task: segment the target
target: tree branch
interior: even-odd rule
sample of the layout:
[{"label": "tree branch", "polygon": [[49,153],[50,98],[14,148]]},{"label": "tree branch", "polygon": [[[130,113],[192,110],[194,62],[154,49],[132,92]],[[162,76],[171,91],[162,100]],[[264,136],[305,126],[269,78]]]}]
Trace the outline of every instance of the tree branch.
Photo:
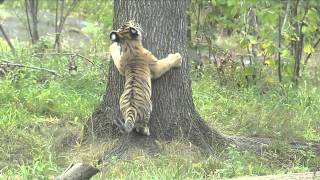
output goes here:
[{"label": "tree branch", "polygon": [[42,56],[59,56],[63,55],[68,56],[74,56],[79,57],[89,62],[93,65],[95,65],[90,59],[80,54],[76,53],[71,53],[73,52],[67,53],[61,53],[54,52],[50,53],[36,53],[31,56],[37,57]]},{"label": "tree branch", "polygon": [[5,60],[1,60],[0,64],[3,65],[8,66],[21,67],[33,69],[38,70],[46,71],[55,75],[61,77],[61,75],[59,75],[56,71],[44,68],[37,67],[33,66],[30,66],[26,65],[13,62]]},{"label": "tree branch", "polygon": [[[311,57],[312,53],[308,53],[310,54],[307,54],[307,56],[304,62],[305,67],[306,66],[310,57]],[[320,37],[313,46],[313,49],[315,49],[318,45],[320,42]]]},{"label": "tree branch", "polygon": [[[61,9],[61,13],[59,25],[58,24],[56,35],[54,47],[58,50],[59,53],[60,51],[60,36],[64,25],[67,18],[70,14],[72,11],[76,6],[78,2],[78,0],[73,0],[73,1],[70,7],[67,11],[65,15],[66,16],[63,16],[64,0],[62,2]],[[56,12],[58,11],[57,9]],[[58,6],[57,7],[58,9]]]}]

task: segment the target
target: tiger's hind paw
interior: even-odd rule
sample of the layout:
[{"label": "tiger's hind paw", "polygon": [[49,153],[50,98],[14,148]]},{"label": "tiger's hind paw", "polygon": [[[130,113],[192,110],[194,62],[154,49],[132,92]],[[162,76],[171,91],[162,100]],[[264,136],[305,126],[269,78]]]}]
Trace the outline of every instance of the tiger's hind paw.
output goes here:
[{"label": "tiger's hind paw", "polygon": [[137,132],[146,136],[149,136],[150,134],[149,127],[145,126],[145,127],[136,128],[136,130]]},{"label": "tiger's hind paw", "polygon": [[125,122],[124,126],[124,130],[128,133],[130,133],[134,127],[134,123],[130,121],[126,121],[128,122]]}]

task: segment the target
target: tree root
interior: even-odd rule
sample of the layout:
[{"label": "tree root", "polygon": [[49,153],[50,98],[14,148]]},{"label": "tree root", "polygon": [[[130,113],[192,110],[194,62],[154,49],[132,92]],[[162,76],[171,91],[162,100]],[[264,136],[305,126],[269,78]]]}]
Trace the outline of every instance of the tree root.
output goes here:
[{"label": "tree root", "polygon": [[[265,151],[272,146],[272,145],[274,141],[272,138],[258,137],[246,137],[232,136],[227,137],[233,142],[231,143],[235,145],[241,150],[246,150],[253,151],[259,154],[260,154]],[[320,156],[320,142],[307,142],[294,140],[288,143],[289,147],[293,150],[309,150],[313,152],[317,155]]]},{"label": "tree root", "polygon": [[155,153],[160,152],[160,147],[158,143],[156,142],[155,138],[147,136],[141,135],[133,131],[133,132],[130,133],[121,137],[117,146],[113,147],[111,150],[104,152],[102,158],[98,161],[101,162],[107,162],[113,158],[116,157],[116,158],[120,158],[130,149],[142,149],[146,151],[150,154],[154,154]]}]

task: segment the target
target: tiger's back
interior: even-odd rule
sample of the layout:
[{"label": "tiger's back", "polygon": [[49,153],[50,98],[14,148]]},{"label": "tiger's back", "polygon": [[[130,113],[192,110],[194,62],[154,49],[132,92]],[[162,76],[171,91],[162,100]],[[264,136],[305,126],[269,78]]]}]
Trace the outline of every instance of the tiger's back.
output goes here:
[{"label": "tiger's back", "polygon": [[125,82],[124,91],[120,98],[120,110],[125,120],[125,124],[124,125],[127,131],[130,131],[134,126],[138,132],[140,131],[148,134],[150,129],[146,129],[149,121],[152,106],[151,97],[151,73],[149,68],[149,64],[143,56],[137,56],[133,58],[127,58],[123,65],[125,70],[124,72],[125,78]]}]

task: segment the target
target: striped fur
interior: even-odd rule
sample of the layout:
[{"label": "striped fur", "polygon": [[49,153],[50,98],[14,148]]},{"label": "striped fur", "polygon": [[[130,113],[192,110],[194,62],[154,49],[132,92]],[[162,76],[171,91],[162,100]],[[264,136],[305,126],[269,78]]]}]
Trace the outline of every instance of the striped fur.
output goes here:
[{"label": "striped fur", "polygon": [[[151,79],[159,77],[171,68],[174,67],[179,67],[181,64],[181,57],[179,53],[171,54],[166,58],[160,61],[142,46],[141,37],[141,33],[142,31],[139,25],[133,21],[129,21],[116,31],[111,32],[110,37],[114,43],[110,46],[110,52],[116,66],[120,73],[125,76],[125,82],[124,91],[120,98],[120,110],[122,114],[124,122],[118,123],[123,125],[119,128],[127,132],[131,132],[134,128],[138,132],[145,135],[150,135],[148,124],[152,109],[151,94]],[[121,46],[121,52],[119,51]]]}]

